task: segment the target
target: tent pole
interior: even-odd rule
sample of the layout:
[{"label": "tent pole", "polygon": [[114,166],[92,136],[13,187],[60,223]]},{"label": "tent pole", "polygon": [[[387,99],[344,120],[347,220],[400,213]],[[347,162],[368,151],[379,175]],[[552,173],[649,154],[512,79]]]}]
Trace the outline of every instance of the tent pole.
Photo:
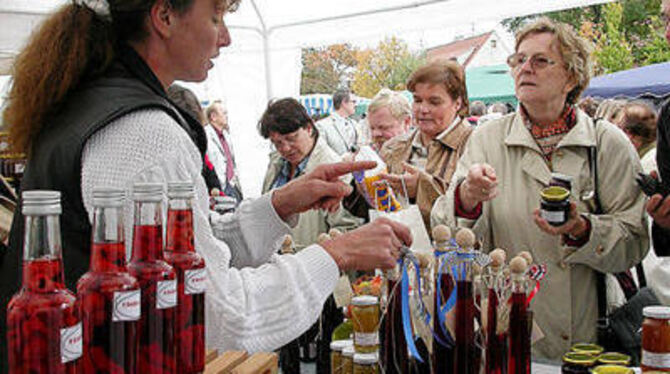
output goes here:
[{"label": "tent pole", "polygon": [[251,3],[256,14],[259,20],[261,27],[261,35],[263,39],[263,45],[264,67],[265,71],[266,91],[266,97],[268,102],[273,97],[272,91],[272,87],[270,67],[270,58],[269,39],[271,31],[267,27],[262,15],[259,9],[255,0],[251,0]]}]

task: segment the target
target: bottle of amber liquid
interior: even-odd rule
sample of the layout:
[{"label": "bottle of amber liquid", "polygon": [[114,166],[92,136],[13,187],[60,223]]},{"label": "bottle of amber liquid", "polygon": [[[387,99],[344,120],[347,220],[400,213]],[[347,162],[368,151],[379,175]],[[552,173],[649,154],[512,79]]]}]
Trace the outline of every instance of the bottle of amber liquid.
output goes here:
[{"label": "bottle of amber liquid", "polygon": [[642,325],[641,344],[642,342],[641,366],[642,372],[649,372],[653,371],[666,372],[670,372],[670,307],[664,306],[648,306],[643,309],[644,320]]},{"label": "bottle of amber liquid", "polygon": [[75,296],[65,287],[64,282],[59,216],[61,213],[60,192],[39,190],[22,192],[22,212],[25,218],[25,227],[23,247],[23,277],[21,290],[12,297],[7,307],[7,330],[9,373],[30,373],[75,374],[80,372],[82,348],[82,326]]},{"label": "bottle of amber liquid", "polygon": [[82,321],[84,334],[83,361],[83,373],[113,372],[119,374],[137,373],[138,345],[138,327],[141,310],[141,300],[139,282],[127,272],[123,212],[125,194],[123,190],[115,189],[99,189],[93,191],[93,225],[90,268],[80,279],[77,284],[77,298],[82,310]]},{"label": "bottle of amber liquid", "polygon": [[176,271],[164,261],[163,246],[162,204],[163,196],[163,185],[156,183],[138,183],[133,186],[134,216],[132,257],[128,268],[130,273],[139,281],[141,292],[141,315],[139,327],[140,335],[140,350],[138,372],[144,374],[167,374],[176,373],[175,321],[177,300],[177,288]]},{"label": "bottle of amber liquid", "polygon": [[508,374],[531,374],[530,339],[531,323],[526,304],[527,290],[526,276],[527,262],[524,258],[517,256],[510,262],[511,282],[512,291],[509,322],[509,345],[508,368]]},{"label": "bottle of amber liquid", "polygon": [[435,255],[437,256],[436,265],[436,274],[434,288],[435,298],[435,310],[433,314],[433,331],[435,335],[433,341],[433,350],[431,356],[431,372],[437,374],[452,373],[454,362],[454,347],[453,343],[454,339],[446,326],[441,324],[439,316],[439,310],[447,301],[455,287],[455,283],[445,263],[449,252],[456,249],[450,246],[451,233],[448,227],[440,225],[434,228],[433,233]]},{"label": "bottle of amber liquid", "polygon": [[165,254],[166,260],[176,271],[178,283],[178,301],[175,325],[175,339],[177,348],[177,373],[198,373],[204,371],[205,347],[205,329],[204,325],[205,313],[205,286],[206,276],[205,263],[202,257],[195,252],[192,202],[194,195],[194,185],[189,182],[174,182],[168,184],[168,205],[167,228]]},{"label": "bottle of amber liquid", "polygon": [[403,329],[401,302],[401,273],[400,264],[396,264],[394,268],[385,272],[387,283],[387,299],[386,312],[382,319],[382,325],[381,364],[385,373],[390,374],[397,374],[408,373],[408,351]]}]

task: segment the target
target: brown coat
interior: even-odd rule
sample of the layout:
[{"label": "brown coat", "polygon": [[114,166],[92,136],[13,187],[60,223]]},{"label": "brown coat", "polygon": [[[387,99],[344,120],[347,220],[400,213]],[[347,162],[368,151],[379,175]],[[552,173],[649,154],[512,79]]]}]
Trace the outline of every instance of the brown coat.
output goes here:
[{"label": "brown coat", "polygon": [[[464,119],[453,129],[446,134],[435,139],[428,145],[428,155],[425,169],[419,174],[416,201],[427,229],[430,233],[430,215],[433,204],[438,197],[445,193],[467,141],[472,131],[471,125]],[[402,164],[410,160],[414,139],[420,135],[420,130],[416,129],[406,134],[400,135],[386,142],[380,152],[381,158],[386,162],[390,173],[395,174],[401,174],[405,171]]]}]

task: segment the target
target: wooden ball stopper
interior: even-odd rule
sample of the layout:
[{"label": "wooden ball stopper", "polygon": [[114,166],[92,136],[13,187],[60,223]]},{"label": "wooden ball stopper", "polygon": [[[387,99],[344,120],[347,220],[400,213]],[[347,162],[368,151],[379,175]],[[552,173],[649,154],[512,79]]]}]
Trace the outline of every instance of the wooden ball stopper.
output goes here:
[{"label": "wooden ball stopper", "polygon": [[533,263],[533,258],[529,251],[522,251],[517,255],[525,259],[528,265],[532,265]]},{"label": "wooden ball stopper", "polygon": [[505,251],[502,249],[494,249],[489,255],[489,256],[491,260],[490,266],[493,267],[499,268],[501,266],[505,263],[506,255]]},{"label": "wooden ball stopper", "polygon": [[519,256],[516,256],[510,261],[509,268],[512,273],[517,274],[521,274],[525,273],[526,270],[528,265],[526,261],[523,257]]},{"label": "wooden ball stopper", "polygon": [[472,248],[476,242],[476,238],[474,233],[471,229],[463,228],[458,231],[455,236],[455,240],[458,245],[462,248]]},{"label": "wooden ball stopper", "polygon": [[339,230],[335,228],[332,228],[329,232],[330,237],[333,239],[334,239],[342,235],[342,232]]},{"label": "wooden ball stopper", "polygon": [[326,241],[331,240],[331,238],[329,234],[325,233],[320,233],[317,238],[317,242],[318,244],[322,244]]},{"label": "wooden ball stopper", "polygon": [[439,226],[434,227],[432,231],[432,235],[435,242],[441,243],[449,241],[451,238],[451,232],[450,228],[445,225],[437,225]]}]

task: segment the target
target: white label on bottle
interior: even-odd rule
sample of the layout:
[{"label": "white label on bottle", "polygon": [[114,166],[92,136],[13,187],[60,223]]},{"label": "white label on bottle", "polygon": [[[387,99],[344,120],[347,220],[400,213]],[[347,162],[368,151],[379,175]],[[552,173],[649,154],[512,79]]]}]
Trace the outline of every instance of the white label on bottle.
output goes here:
[{"label": "white label on bottle", "polygon": [[23,173],[25,168],[25,164],[21,163],[19,163],[14,165],[14,172],[18,174],[19,173]]},{"label": "white label on bottle", "polygon": [[141,313],[141,294],[140,290],[132,290],[134,291],[114,292],[114,299],[113,303],[112,319],[114,322],[125,321],[136,321],[140,319]]},{"label": "white label on bottle", "polygon": [[374,346],[379,344],[379,336],[378,332],[368,333],[358,332],[354,332],[354,344],[360,346]]},{"label": "white label on bottle", "polygon": [[77,359],[82,356],[83,345],[82,326],[81,322],[73,326],[66,328],[62,328],[60,331],[61,340],[60,344],[61,352],[61,361],[63,364]]},{"label": "white label on bottle", "polygon": [[642,365],[649,367],[665,369],[670,367],[670,353],[655,353],[644,350],[642,350],[642,354],[641,361]]},{"label": "white label on bottle", "polygon": [[205,292],[206,284],[206,271],[204,267],[200,269],[185,270],[185,283],[184,290],[185,294],[200,294]]},{"label": "white label on bottle", "polygon": [[547,221],[547,222],[554,223],[561,223],[566,221],[565,216],[565,212],[563,211],[549,211],[542,209],[541,212],[541,217]]},{"label": "white label on bottle", "polygon": [[175,280],[157,281],[156,296],[156,309],[163,309],[175,307],[177,304],[177,281]]}]

